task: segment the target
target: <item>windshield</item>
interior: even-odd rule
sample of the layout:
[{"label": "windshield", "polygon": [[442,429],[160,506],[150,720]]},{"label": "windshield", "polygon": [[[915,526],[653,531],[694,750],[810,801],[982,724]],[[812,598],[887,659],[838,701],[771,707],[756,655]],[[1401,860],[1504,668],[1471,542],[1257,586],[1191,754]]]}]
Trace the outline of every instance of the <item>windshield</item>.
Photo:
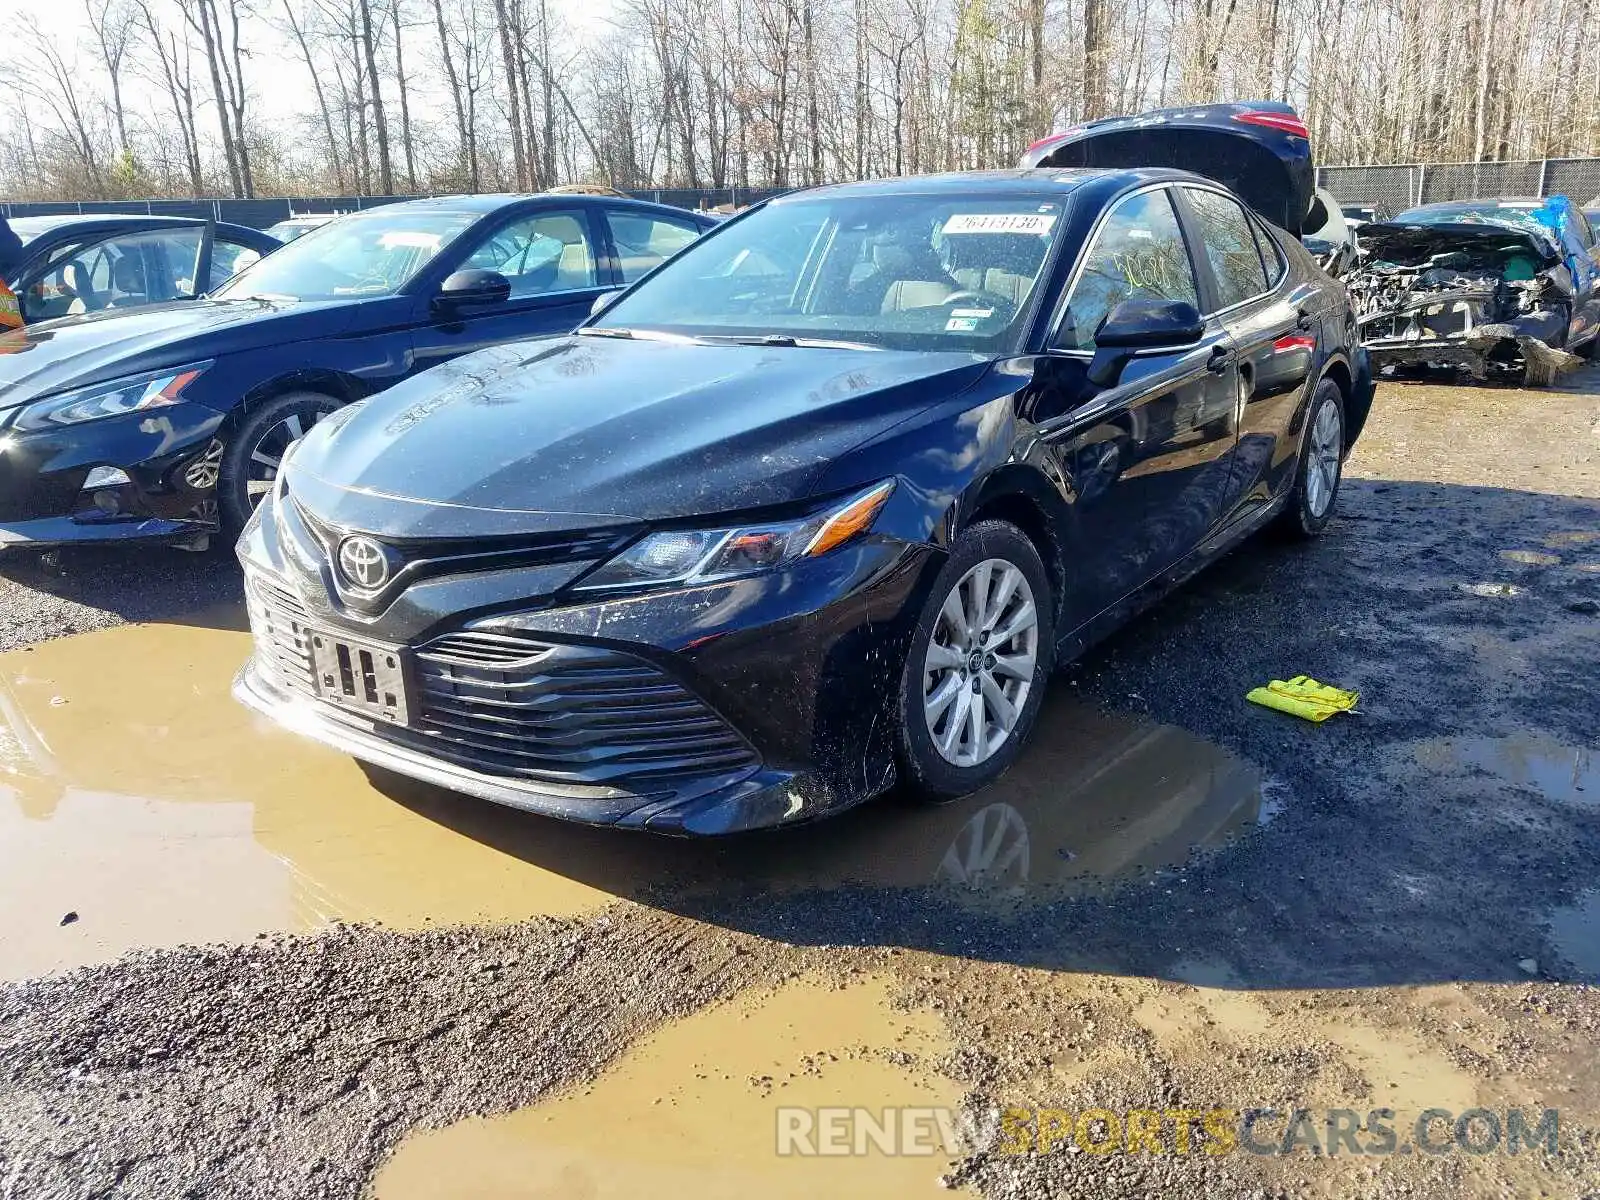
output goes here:
[{"label": "windshield", "polygon": [[604,313],[596,324],[607,329],[646,330],[704,338],[724,337],[848,341],[889,349],[945,349],[1001,353],[1019,338],[1063,218],[1059,196],[938,195],[860,196],[844,195],[773,203],[691,245]]},{"label": "windshield", "polygon": [[346,215],[302,235],[233,278],[214,294],[218,297],[232,299],[261,296],[315,299],[380,296],[396,292],[476,219],[469,213],[379,212]]}]

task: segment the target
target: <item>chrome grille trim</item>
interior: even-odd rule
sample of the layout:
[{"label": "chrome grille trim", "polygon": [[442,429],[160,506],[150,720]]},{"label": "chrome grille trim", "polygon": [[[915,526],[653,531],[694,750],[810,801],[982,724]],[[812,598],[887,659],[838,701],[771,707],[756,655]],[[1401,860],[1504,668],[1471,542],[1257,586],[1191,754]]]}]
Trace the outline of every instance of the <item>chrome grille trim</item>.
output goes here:
[{"label": "chrome grille trim", "polygon": [[471,630],[436,638],[415,652],[422,727],[435,754],[496,773],[633,787],[657,787],[670,777],[734,771],[757,766],[756,756],[742,738],[689,691],[643,659],[599,647],[543,642],[533,637]]}]

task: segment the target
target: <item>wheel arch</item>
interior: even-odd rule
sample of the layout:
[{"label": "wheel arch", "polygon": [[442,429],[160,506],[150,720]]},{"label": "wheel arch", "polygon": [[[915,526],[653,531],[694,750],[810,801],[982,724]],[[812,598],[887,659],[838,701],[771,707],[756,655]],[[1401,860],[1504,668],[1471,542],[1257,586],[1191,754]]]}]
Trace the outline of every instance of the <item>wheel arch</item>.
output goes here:
[{"label": "wheel arch", "polygon": [[1318,379],[1318,385],[1324,379],[1332,381],[1339,390],[1344,410],[1345,423],[1344,434],[1344,450],[1347,455],[1353,447],[1366,421],[1370,408],[1370,397],[1364,402],[1358,397],[1355,376],[1348,361],[1341,355],[1335,355],[1328,359]]},{"label": "wheel arch", "polygon": [[229,413],[223,428],[230,432],[263,404],[281,396],[297,392],[310,392],[328,396],[343,405],[364,397],[372,391],[353,376],[346,373],[327,369],[302,369],[273,377],[249,389]]},{"label": "wheel arch", "polygon": [[1014,524],[1033,544],[1043,563],[1052,588],[1052,609],[1059,625],[1066,589],[1065,554],[1058,522],[1050,515],[1056,499],[1048,484],[1033,467],[1011,464],[994,472],[983,480],[974,495],[962,506],[959,520],[954,523],[951,535],[958,535],[980,521],[998,519]]}]

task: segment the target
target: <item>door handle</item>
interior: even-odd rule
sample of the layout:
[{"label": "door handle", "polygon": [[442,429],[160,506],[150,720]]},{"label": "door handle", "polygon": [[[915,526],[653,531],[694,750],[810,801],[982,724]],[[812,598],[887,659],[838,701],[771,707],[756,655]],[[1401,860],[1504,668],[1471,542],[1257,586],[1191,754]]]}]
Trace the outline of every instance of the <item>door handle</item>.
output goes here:
[{"label": "door handle", "polygon": [[1302,309],[1297,312],[1296,329],[1302,332],[1310,332],[1314,327],[1315,323],[1315,319],[1314,315],[1306,310]]},{"label": "door handle", "polygon": [[1206,370],[1215,374],[1222,374],[1233,360],[1233,353],[1224,346],[1216,346],[1212,350],[1206,362]]}]

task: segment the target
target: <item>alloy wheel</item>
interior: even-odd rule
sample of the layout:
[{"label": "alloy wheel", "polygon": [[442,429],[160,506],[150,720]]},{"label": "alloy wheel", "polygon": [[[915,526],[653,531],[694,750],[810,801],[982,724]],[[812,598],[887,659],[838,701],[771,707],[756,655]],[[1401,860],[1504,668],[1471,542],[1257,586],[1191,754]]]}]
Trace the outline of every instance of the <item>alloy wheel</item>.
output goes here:
[{"label": "alloy wheel", "polygon": [[266,429],[251,449],[246,469],[246,493],[252,508],[271,491],[281,465],[283,456],[289,446],[303,436],[325,413],[313,410],[291,413],[282,421]]},{"label": "alloy wheel", "polygon": [[1338,484],[1342,467],[1342,423],[1337,403],[1329,397],[1319,408],[1314,419],[1308,451],[1309,458],[1306,471],[1306,500],[1311,517],[1320,519],[1327,511],[1333,500]]},{"label": "alloy wheel", "polygon": [[959,767],[974,767],[988,760],[1006,743],[1026,706],[1038,660],[1038,616],[1032,590],[1022,570],[1006,560],[989,558],[973,566],[954,586],[945,599],[925,653],[923,673],[923,707],[932,744],[943,759]]}]

